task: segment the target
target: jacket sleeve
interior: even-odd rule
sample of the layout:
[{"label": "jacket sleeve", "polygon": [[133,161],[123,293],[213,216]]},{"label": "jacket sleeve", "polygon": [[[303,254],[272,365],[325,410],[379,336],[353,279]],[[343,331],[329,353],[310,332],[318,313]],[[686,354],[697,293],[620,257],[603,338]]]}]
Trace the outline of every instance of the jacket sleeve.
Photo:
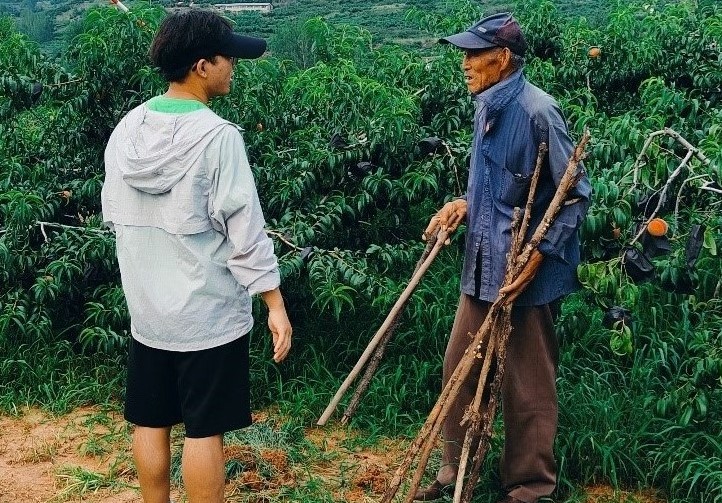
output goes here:
[{"label": "jacket sleeve", "polygon": [[213,227],[224,235],[232,250],[227,261],[227,267],[239,283],[247,289],[250,295],[276,289],[280,283],[280,275],[272,241],[264,231],[265,223],[242,136],[235,127],[228,125],[223,127],[208,149],[210,186],[209,193],[208,210]]},{"label": "jacket sleeve", "polygon": [[[575,233],[580,226],[590,205],[591,186],[585,172],[582,176],[575,187],[571,190],[567,199],[573,203],[562,206],[554,222],[548,230],[544,239],[540,242],[539,250],[543,255],[553,257],[565,261],[565,250],[567,242]],[[557,105],[551,106],[545,121],[547,126],[546,140],[548,147],[548,156],[549,168],[555,187],[558,187],[575,147],[568,133],[564,118]],[[583,165],[579,167],[583,169]]]}]

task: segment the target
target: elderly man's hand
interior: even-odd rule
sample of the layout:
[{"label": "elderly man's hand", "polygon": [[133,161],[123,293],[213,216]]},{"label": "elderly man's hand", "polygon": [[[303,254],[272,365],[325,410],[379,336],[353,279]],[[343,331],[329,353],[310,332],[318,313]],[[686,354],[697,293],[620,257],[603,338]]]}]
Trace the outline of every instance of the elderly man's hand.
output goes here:
[{"label": "elderly man's hand", "polygon": [[508,304],[514,301],[524,290],[533,279],[534,278],[543,259],[543,255],[538,250],[534,250],[530,255],[529,259],[517,278],[510,284],[504,287],[499,290],[499,295],[504,295],[504,304]]},{"label": "elderly man's hand", "polygon": [[467,212],[467,201],[462,199],[456,199],[445,204],[431,219],[427,227],[422,235],[422,239],[425,241],[436,234],[440,230],[447,231],[449,235],[453,233],[464,219]]}]

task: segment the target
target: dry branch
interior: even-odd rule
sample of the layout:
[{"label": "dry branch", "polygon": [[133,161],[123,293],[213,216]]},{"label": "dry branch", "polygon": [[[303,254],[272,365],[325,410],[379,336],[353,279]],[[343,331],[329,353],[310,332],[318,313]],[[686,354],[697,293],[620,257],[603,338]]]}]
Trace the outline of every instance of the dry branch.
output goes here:
[{"label": "dry branch", "polygon": [[630,241],[629,246],[633,245],[642,235],[645,231],[649,222],[656,217],[666,199],[667,192],[673,182],[687,165],[693,154],[693,151],[688,151],[680,164],[668,178],[660,193],[656,207],[649,217],[642,226],[634,238]]},{"label": "dry branch", "polygon": [[485,386],[488,376],[496,344],[496,340],[495,335],[496,331],[492,330],[488,340],[478,386],[474,399],[465,414],[462,420],[462,426],[466,422],[470,422],[463,444],[460,462],[457,472],[457,476],[454,495],[454,503],[460,502],[462,488],[472,442],[478,435],[480,427],[482,423],[482,414],[481,410],[483,394]]},{"label": "dry branch", "polygon": [[326,423],[355,378],[356,378],[379,344],[387,331],[392,325],[408,300],[421,279],[446,241],[448,234],[446,231],[440,231],[437,235],[437,240],[426,259],[413,276],[398,300],[394,305],[383,323],[371,340],[357,363],[342,384],[317,422],[318,425],[322,426]]},{"label": "dry branch", "polygon": [[709,166],[711,162],[700,150],[671,128],[663,128],[665,129],[650,133],[645,142],[642,149],[636,159],[633,168],[633,180],[632,189],[638,184],[639,170],[642,164],[642,160],[652,142],[656,137],[665,135],[671,137],[686,148],[690,152],[705,166]]},{"label": "dry branch", "polygon": [[[506,352],[509,337],[512,329],[511,320],[512,304],[505,304],[497,315],[497,319],[494,330],[499,332],[497,351],[497,367],[491,387],[489,401],[483,419],[483,427],[468,479],[463,486],[463,492],[458,501],[469,503],[473,495],[473,490],[479,478],[481,465],[490,446],[493,423],[498,405],[505,368]],[[479,382],[479,386],[485,386],[486,382]]]},{"label": "dry branch", "polygon": [[562,206],[564,206],[568,193],[577,183],[583,174],[583,172],[577,170],[577,165],[584,159],[584,151],[590,137],[588,130],[585,130],[584,134],[575,149],[554,195],[540,223],[528,243],[524,246],[523,250],[517,259],[517,271],[521,271],[528,261],[532,251],[536,249],[548,230]]},{"label": "dry branch", "polygon": [[[346,424],[354,414],[360,402],[362,396],[365,392],[383,357],[387,343],[391,338],[398,324],[398,319],[405,309],[407,304],[404,304],[397,314],[395,319],[382,338],[379,344],[374,352],[368,365],[341,418],[341,423]],[[412,277],[416,274],[426,260],[433,249],[437,241],[437,236],[435,235],[428,239],[425,249],[415,267]]]},{"label": "dry branch", "polygon": [[[416,438],[409,448],[401,465],[395,474],[381,501],[385,503],[389,503],[395,495],[405,475],[422,445],[429,438],[435,438],[448,412],[448,404],[453,402],[457,394],[462,378],[467,376],[475,357],[468,351],[457,367],[442,391],[440,396]],[[474,338],[470,347],[472,351],[488,333],[490,328],[490,321],[488,316]],[[455,392],[452,397],[452,390]],[[442,421],[437,421],[440,417]]]},{"label": "dry branch", "polygon": [[[538,148],[538,153],[527,199],[524,215],[519,232],[516,233],[511,250],[512,257],[516,258],[520,250],[527,233],[530,220],[532,207],[535,196],[542,165],[548,149],[546,143],[542,142]],[[512,228],[515,226],[514,222],[518,217],[515,216],[512,222]]]}]

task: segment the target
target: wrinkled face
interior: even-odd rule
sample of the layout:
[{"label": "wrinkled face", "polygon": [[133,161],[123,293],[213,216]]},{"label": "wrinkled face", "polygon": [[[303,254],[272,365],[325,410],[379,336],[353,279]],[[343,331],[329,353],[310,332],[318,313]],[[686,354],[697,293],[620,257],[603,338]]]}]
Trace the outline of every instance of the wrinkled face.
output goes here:
[{"label": "wrinkled face", "polygon": [[509,54],[508,49],[496,47],[487,49],[469,50],[464,51],[464,54],[461,67],[464,74],[467,87],[470,93],[474,94],[478,94],[489,88],[500,81],[506,76],[509,63]]}]

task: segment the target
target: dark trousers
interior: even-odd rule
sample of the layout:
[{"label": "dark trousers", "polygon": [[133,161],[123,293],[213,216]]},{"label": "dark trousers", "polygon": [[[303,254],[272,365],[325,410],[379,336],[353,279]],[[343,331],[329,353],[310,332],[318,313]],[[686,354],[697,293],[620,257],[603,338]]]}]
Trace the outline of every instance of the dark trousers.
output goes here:
[{"label": "dark trousers", "polygon": [[[501,482],[505,490],[514,497],[526,503],[535,503],[539,497],[550,495],[556,486],[556,465],[553,454],[553,447],[557,426],[558,408],[555,381],[558,362],[558,343],[554,330],[554,316],[549,305],[528,307],[514,307],[512,311],[512,331],[509,337],[502,393],[502,405],[505,437],[500,469]],[[490,305],[462,293],[444,360],[442,381],[446,384],[487,314]],[[458,466],[466,429],[459,424],[475,393],[483,359],[476,360],[470,376],[463,384],[458,398],[443,426],[444,447],[441,470],[449,473],[450,467],[455,472]]]}]

